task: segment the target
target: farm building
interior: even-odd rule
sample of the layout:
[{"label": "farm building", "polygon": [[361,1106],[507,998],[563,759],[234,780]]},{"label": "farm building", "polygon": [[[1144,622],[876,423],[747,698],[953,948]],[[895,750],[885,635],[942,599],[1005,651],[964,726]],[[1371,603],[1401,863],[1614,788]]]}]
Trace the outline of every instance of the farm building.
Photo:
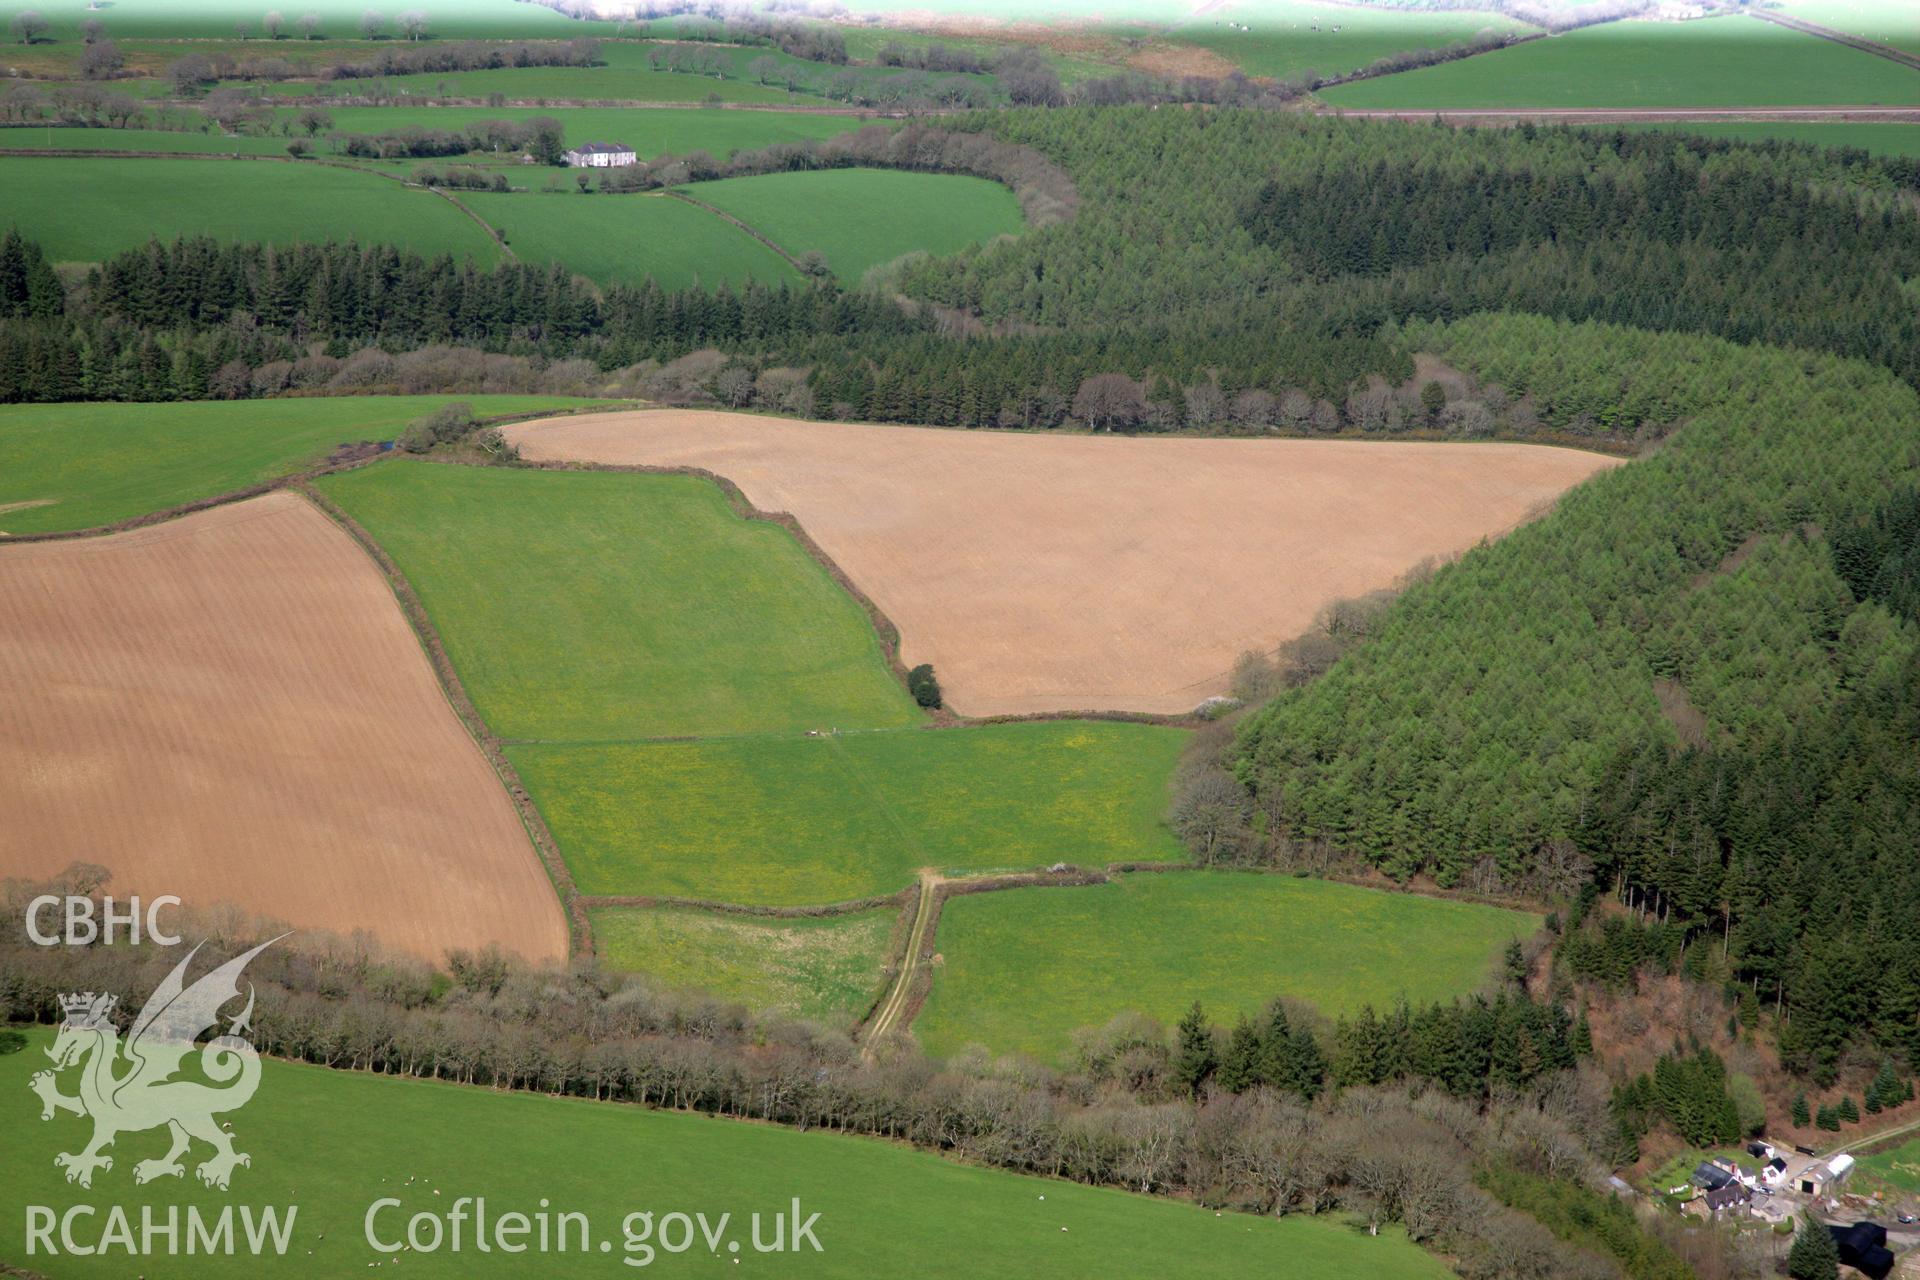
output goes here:
[{"label": "farm building", "polygon": [[592,141],[565,152],[564,157],[568,165],[574,167],[616,167],[629,166],[637,163],[637,152],[626,144]]},{"label": "farm building", "polygon": [[1822,1163],[1812,1165],[1800,1174],[1799,1189],[1804,1195],[1828,1195],[1848,1176],[1854,1165],[1853,1156],[1841,1152]]},{"label": "farm building", "polygon": [[1787,1165],[1784,1159],[1774,1155],[1760,1171],[1760,1178],[1764,1184],[1770,1187],[1777,1187],[1785,1180],[1787,1173]]},{"label": "farm building", "polygon": [[1749,1189],[1736,1180],[1717,1189],[1709,1191],[1689,1203],[1688,1210],[1705,1217],[1716,1218],[1722,1213],[1731,1210],[1737,1211],[1750,1203],[1752,1195]]},{"label": "farm building", "polygon": [[1885,1228],[1870,1222],[1859,1222],[1850,1226],[1830,1225],[1826,1229],[1832,1234],[1842,1264],[1854,1268],[1873,1280],[1884,1280],[1891,1272],[1896,1257],[1887,1247],[1887,1232]]}]

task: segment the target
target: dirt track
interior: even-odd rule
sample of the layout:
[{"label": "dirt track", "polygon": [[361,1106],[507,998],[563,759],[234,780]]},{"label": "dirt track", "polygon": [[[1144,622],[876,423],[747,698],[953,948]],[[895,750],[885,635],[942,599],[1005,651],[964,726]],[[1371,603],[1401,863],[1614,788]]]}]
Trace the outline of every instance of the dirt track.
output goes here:
[{"label": "dirt track", "polygon": [[351,538],[298,495],[279,492],[120,535],[0,548],[0,874],[44,877],[77,860],[109,866],[116,895],[176,893],[192,905],[223,901],[306,928],[371,931],[387,943],[438,961],[447,949],[495,944],[539,960],[563,958],[568,940],[561,910],[506,793],[453,714],[381,574]]},{"label": "dirt track", "polygon": [[1326,603],[1385,586],[1427,556],[1457,553],[1520,522],[1573,484],[1617,461],[1585,452],[1523,445],[1041,436],[796,421],[716,412],[656,410],[579,416],[507,427],[527,459],[700,467],[731,479],[762,510],[789,512],[901,629],[904,661],[933,663],[953,708],[969,716],[1073,710],[1184,712],[1221,688],[1236,654],[1300,635]]}]

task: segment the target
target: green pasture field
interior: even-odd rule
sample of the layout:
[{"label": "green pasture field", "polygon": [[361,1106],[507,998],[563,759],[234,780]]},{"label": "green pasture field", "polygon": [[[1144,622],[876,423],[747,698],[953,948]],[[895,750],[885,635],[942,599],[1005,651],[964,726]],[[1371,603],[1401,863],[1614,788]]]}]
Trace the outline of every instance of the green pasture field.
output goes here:
[{"label": "green pasture field", "polygon": [[1884,1182],[1898,1191],[1913,1195],[1920,1195],[1920,1137],[1914,1137],[1900,1144],[1856,1156],[1862,1174],[1869,1178]]},{"label": "green pasture field", "polygon": [[[0,1258],[72,1280],[147,1274],[262,1280],[389,1274],[394,1262],[367,1244],[363,1221],[376,1200],[399,1199],[375,1218],[376,1237],[390,1240],[416,1212],[445,1215],[457,1198],[485,1196],[490,1220],[509,1212],[585,1213],[594,1247],[587,1258],[578,1251],[578,1227],[568,1233],[574,1252],[479,1253],[469,1222],[462,1250],[399,1253],[401,1276],[557,1279],[586,1275],[732,1273],[811,1277],[906,1275],[956,1278],[1159,1276],[1226,1280],[1263,1273],[1284,1257],[1289,1280],[1443,1280],[1447,1268],[1390,1228],[1376,1237],[1338,1217],[1221,1215],[1189,1204],[964,1165],[897,1144],[613,1104],[390,1078],[269,1060],[255,1098],[228,1118],[252,1165],[235,1171],[231,1192],[204,1189],[191,1177],[133,1185],[132,1164],[166,1151],[162,1132],[123,1133],[90,1191],[67,1183],[51,1157],[83,1146],[91,1125],[67,1113],[43,1124],[26,1078],[47,1065],[44,1030],[21,1052],[0,1056],[0,1199],[15,1209],[0,1217]],[[99,1217],[77,1220],[81,1235],[99,1239],[109,1204],[125,1206],[138,1232],[142,1207],[195,1206],[210,1220],[228,1206],[299,1206],[286,1254],[131,1259],[119,1250],[94,1258],[27,1254],[25,1204],[63,1210],[74,1204],[100,1205]],[[645,1272],[628,1266],[624,1219],[635,1212],[732,1215],[725,1234],[742,1244],[732,1267],[724,1238],[715,1257],[696,1229],[692,1252],[653,1254]],[[764,1239],[797,1196],[821,1249],[762,1255],[751,1248],[751,1214],[763,1214]]]},{"label": "green pasture field", "polygon": [[452,466],[398,459],[324,478],[320,486],[380,541],[423,599],[468,690],[493,731],[510,739],[591,740],[798,729],[829,724],[896,727],[919,723],[922,715],[889,672],[867,616],[783,527],[736,516],[717,486],[696,477]]},{"label": "green pasture field", "polygon": [[[497,92],[516,102],[537,102],[541,99],[697,103],[716,95],[723,102],[760,104],[830,105],[827,100],[804,92],[790,93],[784,86],[623,66],[567,67],[551,66],[423,73],[385,77],[377,81],[341,80],[321,88],[320,96],[356,96],[377,84],[389,91],[425,97],[448,96],[482,98]],[[261,86],[269,95],[285,97],[315,96],[316,82],[285,81]]]},{"label": "green pasture field", "polygon": [[90,150],[286,156],[287,137],[159,130],[52,126],[0,128],[0,150]]},{"label": "green pasture field", "polygon": [[390,243],[425,254],[446,253],[490,266],[498,259],[498,248],[481,227],[439,196],[380,177],[331,166],[262,160],[63,158],[0,157],[0,227],[15,226],[57,262],[96,262],[156,238],[206,234],[222,240],[284,243],[355,239],[365,243]]},{"label": "green pasture field", "polygon": [[0,406],[0,529],[12,534],[51,532],[100,526],[261,483],[321,460],[336,444],[393,438],[410,421],[453,399],[469,402],[481,416],[526,415],[563,410],[591,402],[551,396],[360,396],[179,403],[76,403]]},{"label": "green pasture field", "polygon": [[1370,1004],[1383,1011],[1401,997],[1416,1005],[1469,993],[1486,982],[1504,945],[1539,929],[1541,917],[1494,907],[1299,878],[1249,873],[1183,871],[1128,874],[1100,886],[1017,889],[951,897],[939,921],[933,990],[913,1029],[928,1051],[945,1057],[972,1043],[1052,1061],[1067,1054],[1074,1029],[1103,1024],[1121,1010],[1138,1010],[1171,1025],[1198,999],[1217,1023],[1257,1013],[1276,995],[1306,1001],[1333,1017]]},{"label": "green pasture field", "polygon": [[644,974],[665,988],[702,991],[753,1008],[816,1021],[838,1028],[850,1028],[866,1015],[883,991],[900,911],[885,909],[828,917],[780,918],[747,916],[690,909],[606,907],[590,911],[597,958],[607,968]]},{"label": "green pasture field", "polygon": [[[1170,38],[1217,53],[1249,74],[1283,79],[1311,71],[1322,76],[1349,74],[1391,54],[1420,49],[1437,49],[1471,39],[1482,32],[1519,33],[1535,29],[1494,12],[1466,10],[1449,11],[1387,10],[1304,0],[1241,0],[1237,3],[1207,9],[1201,16],[1171,30]],[[1242,32],[1235,24],[1252,28]]]},{"label": "green pasture field", "polygon": [[1331,105],[1355,109],[1655,107],[1712,107],[1790,105],[1920,105],[1920,74],[1887,59],[1743,15],[1674,23],[1627,20],[1598,25],[1458,61],[1330,88],[1320,95]]},{"label": "green pasture field", "polygon": [[[16,0],[0,4],[0,28],[24,8],[37,11],[51,23],[47,38],[57,42],[79,41],[79,24],[86,19],[99,20],[113,39],[235,39],[237,22],[246,22],[260,45],[268,45],[260,28],[264,14],[275,7],[251,0],[119,0],[92,10],[86,0]],[[429,20],[429,36],[435,39],[564,39],[613,35],[615,23],[574,21],[548,7],[511,0],[461,0],[457,5],[421,5]],[[272,46],[275,52],[292,51],[300,43],[295,22],[306,12],[322,18],[321,35],[337,38],[359,35],[359,21],[370,8],[389,19],[379,42],[383,45],[405,44],[391,23],[408,5],[368,5],[355,0],[302,0],[299,4],[277,6],[286,18],[286,35]]]},{"label": "green pasture field", "polygon": [[1018,234],[1026,228],[1018,200],[1008,188],[984,178],[875,169],[836,169],[772,174],[692,184],[682,189],[690,195],[734,215],[795,256],[818,249],[841,280],[856,283],[869,269],[916,250],[943,256],[1003,234]]},{"label": "green pasture field", "polygon": [[[849,57],[858,61],[877,64],[882,48],[891,43],[915,49],[937,44],[949,49],[971,52],[991,67],[995,59],[1013,47],[1037,50],[1068,86],[1091,77],[1113,75],[1124,67],[1125,49],[1117,37],[1110,40],[1105,48],[1089,49],[1076,41],[1072,52],[1063,52],[1043,44],[1025,44],[981,38],[958,38],[948,35],[929,35],[889,26],[848,26],[842,28]],[[1032,21],[1029,14],[1022,21]]]},{"label": "green pasture field", "polygon": [[1920,157],[1920,124],[1857,122],[1818,123],[1781,121],[1775,122],[1750,121],[1746,122],[1693,122],[1670,124],[1620,126],[1638,130],[1655,129],[1743,141],[1775,140],[1810,143],[1824,147],[1851,147],[1863,149],[1877,155],[1896,155]]},{"label": "green pasture field", "polygon": [[1061,862],[1095,866],[1122,860],[1181,860],[1182,850],[1163,822],[1171,773],[1187,734],[1178,729],[1116,722],[1035,722],[950,729],[722,739],[672,743],[514,746],[508,752],[560,844],[579,889],[587,894],[672,896],[766,905],[825,904],[890,893],[910,885],[921,867],[946,872],[1042,868]]},{"label": "green pasture field", "polygon": [[1786,15],[1889,46],[1909,53],[1920,54],[1920,10],[1906,0],[1788,0],[1781,8]]},{"label": "green pasture field", "polygon": [[[376,134],[407,128],[457,130],[477,121],[549,116],[561,120],[568,145],[597,140],[624,142],[634,147],[641,159],[650,160],[666,153],[682,155],[702,149],[723,160],[738,150],[763,147],[772,144],[830,137],[873,123],[892,124],[814,112],[747,111],[703,108],[549,108],[423,107],[329,107],[335,134]],[[278,114],[290,118],[297,110],[283,107]],[[416,163],[458,162],[450,158]]]},{"label": "green pasture field", "polygon": [[[501,233],[517,256],[528,262],[555,262],[599,282],[638,285],[650,277],[664,288],[714,287],[723,282],[738,286],[750,278],[764,283],[797,282],[802,278],[790,263],[748,233],[705,210],[665,194],[581,194],[569,174],[561,174],[561,192],[460,193],[460,200]],[[509,181],[521,180],[521,173],[509,173]]]}]

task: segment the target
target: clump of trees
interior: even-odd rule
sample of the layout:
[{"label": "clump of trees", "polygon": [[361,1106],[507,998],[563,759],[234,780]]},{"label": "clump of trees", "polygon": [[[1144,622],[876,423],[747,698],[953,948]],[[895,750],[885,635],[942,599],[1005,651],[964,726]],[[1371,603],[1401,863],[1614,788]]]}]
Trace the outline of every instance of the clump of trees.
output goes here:
[{"label": "clump of trees", "polygon": [[[321,72],[321,80],[370,79],[394,76],[527,67],[590,67],[599,63],[599,42],[592,40],[493,42],[467,41],[421,45],[415,43],[425,35],[424,17],[415,28],[403,14],[402,28],[410,47],[383,49],[376,57],[333,64]],[[384,24],[377,14],[369,14],[375,35]]]},{"label": "clump of trees", "polygon": [[520,120],[477,120],[458,130],[438,130],[412,126],[375,135],[347,134],[335,140],[343,154],[363,158],[397,159],[446,157],[477,152],[505,152],[526,154],[541,164],[558,165],[564,162],[564,129],[559,119],[549,116],[538,116]]},{"label": "clump of trees", "polygon": [[919,706],[929,709],[939,709],[942,705],[942,696],[940,687],[931,664],[920,664],[909,670],[907,683],[909,692]]}]

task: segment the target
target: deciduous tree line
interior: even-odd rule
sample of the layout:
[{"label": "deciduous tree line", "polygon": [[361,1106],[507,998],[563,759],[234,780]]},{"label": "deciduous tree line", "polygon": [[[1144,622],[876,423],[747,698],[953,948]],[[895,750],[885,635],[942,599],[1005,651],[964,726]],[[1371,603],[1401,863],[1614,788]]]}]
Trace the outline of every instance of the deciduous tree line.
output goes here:
[{"label": "deciduous tree line", "polygon": [[[531,972],[491,954],[452,956],[450,990],[417,963],[396,959],[359,939],[316,950],[269,949],[248,969],[257,997],[251,1040],[265,1053],[334,1067],[689,1110],[904,1140],[995,1166],[1258,1212],[1349,1212],[1374,1225],[1400,1223],[1417,1240],[1443,1250],[1473,1280],[1610,1276],[1612,1270],[1560,1247],[1549,1232],[1474,1187],[1475,1165],[1499,1162],[1548,1179],[1585,1179],[1598,1169],[1579,1137],[1607,1115],[1606,1087],[1596,1076],[1570,1071],[1542,1075],[1529,1089],[1475,1104],[1432,1090],[1350,1088],[1304,1103],[1292,1092],[1256,1085],[1236,1094],[1204,1084],[1194,1099],[1176,1082],[1167,1035],[1147,1023],[1097,1041],[1117,1052],[1062,1072],[973,1053],[941,1065],[903,1046],[869,1063],[841,1032],[748,1015],[736,1005],[658,992],[642,982],[578,963],[567,973]],[[0,944],[0,1019],[56,1021],[59,993],[76,989],[150,991],[175,958],[151,948],[35,948],[16,925]],[[228,919],[207,922],[222,954],[249,945],[252,932]]]}]

